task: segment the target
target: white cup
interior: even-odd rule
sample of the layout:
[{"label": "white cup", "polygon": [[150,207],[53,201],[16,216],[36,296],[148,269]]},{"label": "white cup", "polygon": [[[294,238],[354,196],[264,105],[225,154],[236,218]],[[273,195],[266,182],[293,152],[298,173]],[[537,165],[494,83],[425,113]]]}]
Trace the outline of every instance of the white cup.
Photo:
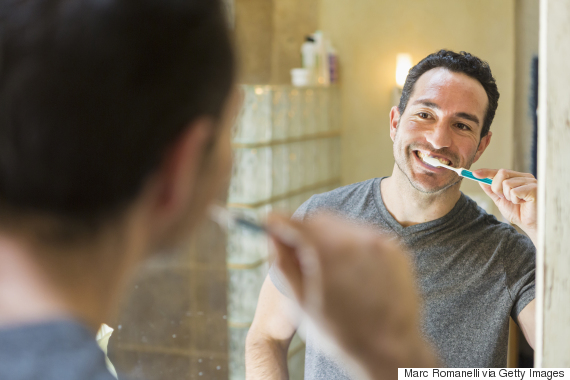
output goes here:
[{"label": "white cup", "polygon": [[291,76],[292,84],[295,86],[299,87],[310,86],[312,83],[312,74],[311,70],[304,68],[295,68],[291,70]]}]

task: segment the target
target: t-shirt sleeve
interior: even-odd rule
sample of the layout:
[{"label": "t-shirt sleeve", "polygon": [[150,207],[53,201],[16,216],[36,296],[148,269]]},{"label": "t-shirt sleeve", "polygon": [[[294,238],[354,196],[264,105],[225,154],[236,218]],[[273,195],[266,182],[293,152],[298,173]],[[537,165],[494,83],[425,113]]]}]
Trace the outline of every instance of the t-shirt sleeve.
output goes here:
[{"label": "t-shirt sleeve", "polygon": [[309,215],[310,211],[314,211],[312,206],[314,198],[314,196],[313,196],[306,201],[296,210],[291,219],[299,221],[303,221],[306,220]]},{"label": "t-shirt sleeve", "polygon": [[511,312],[511,317],[518,323],[518,315],[535,297],[535,276],[536,254],[536,249],[530,238],[518,233],[514,232],[511,237],[508,250],[507,250],[504,263],[507,276],[507,285],[513,302],[513,306]]},{"label": "t-shirt sleeve", "polygon": [[291,299],[293,299],[293,293],[285,278],[282,273],[274,263],[269,269],[268,275],[271,281],[278,290],[282,294]]},{"label": "t-shirt sleeve", "polygon": [[[293,299],[293,293],[281,271],[273,264],[269,269],[268,275],[275,287],[284,295],[289,298]],[[292,219],[301,221],[305,220],[311,208],[310,206],[313,198],[312,196],[311,198],[303,203],[296,211],[293,215]]]}]

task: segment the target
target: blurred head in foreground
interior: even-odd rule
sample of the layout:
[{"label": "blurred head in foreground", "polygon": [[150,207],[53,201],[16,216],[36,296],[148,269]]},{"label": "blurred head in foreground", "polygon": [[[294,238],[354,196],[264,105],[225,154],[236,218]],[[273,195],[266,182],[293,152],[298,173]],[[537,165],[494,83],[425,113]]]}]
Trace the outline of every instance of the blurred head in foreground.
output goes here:
[{"label": "blurred head in foreground", "polygon": [[81,288],[81,279],[90,277],[88,269],[108,265],[105,275],[110,287],[122,282],[125,273],[150,252],[179,242],[203,216],[207,206],[219,193],[229,174],[231,157],[229,133],[237,102],[233,91],[234,57],[221,4],[213,0],[82,0],[73,1],[2,1],[0,16],[0,241],[14,248],[14,260],[23,257],[42,271],[49,289],[53,289],[62,306],[95,326],[100,315],[81,309],[79,297],[74,295],[69,283]]}]

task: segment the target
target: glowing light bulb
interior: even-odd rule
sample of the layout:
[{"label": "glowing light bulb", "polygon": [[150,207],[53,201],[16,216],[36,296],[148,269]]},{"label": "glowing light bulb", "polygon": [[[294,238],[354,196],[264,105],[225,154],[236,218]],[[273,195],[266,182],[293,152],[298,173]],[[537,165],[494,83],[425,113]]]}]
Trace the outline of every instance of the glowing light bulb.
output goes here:
[{"label": "glowing light bulb", "polygon": [[412,59],[411,54],[401,53],[397,55],[396,79],[396,83],[398,87],[403,88],[408,72],[412,66]]}]

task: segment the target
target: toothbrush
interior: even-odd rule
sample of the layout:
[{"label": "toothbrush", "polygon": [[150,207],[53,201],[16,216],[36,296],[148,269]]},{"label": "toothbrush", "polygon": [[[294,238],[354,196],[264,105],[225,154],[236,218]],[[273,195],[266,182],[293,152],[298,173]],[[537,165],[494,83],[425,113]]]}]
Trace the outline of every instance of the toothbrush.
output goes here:
[{"label": "toothbrush", "polygon": [[212,220],[222,227],[226,229],[229,227],[233,227],[236,225],[247,228],[255,232],[262,233],[267,233],[266,228],[262,225],[256,222],[247,219],[241,216],[232,213],[227,209],[221,206],[216,204],[211,204],[208,210],[211,221]]},{"label": "toothbrush", "polygon": [[472,172],[463,168],[455,168],[441,163],[438,159],[431,157],[427,157],[423,156],[422,160],[431,166],[436,167],[443,167],[447,169],[451,170],[455,172],[460,176],[490,185],[492,184],[492,179],[486,178],[481,179],[474,176]]},{"label": "toothbrush", "polygon": [[[244,217],[231,212],[223,206],[216,204],[211,204],[208,209],[208,212],[211,220],[215,222],[226,231],[238,225],[246,228],[254,232],[274,236],[264,224],[259,222],[250,220]],[[280,228],[279,239],[282,243],[292,248],[296,248],[300,246],[302,240],[296,230],[288,228]]]}]

